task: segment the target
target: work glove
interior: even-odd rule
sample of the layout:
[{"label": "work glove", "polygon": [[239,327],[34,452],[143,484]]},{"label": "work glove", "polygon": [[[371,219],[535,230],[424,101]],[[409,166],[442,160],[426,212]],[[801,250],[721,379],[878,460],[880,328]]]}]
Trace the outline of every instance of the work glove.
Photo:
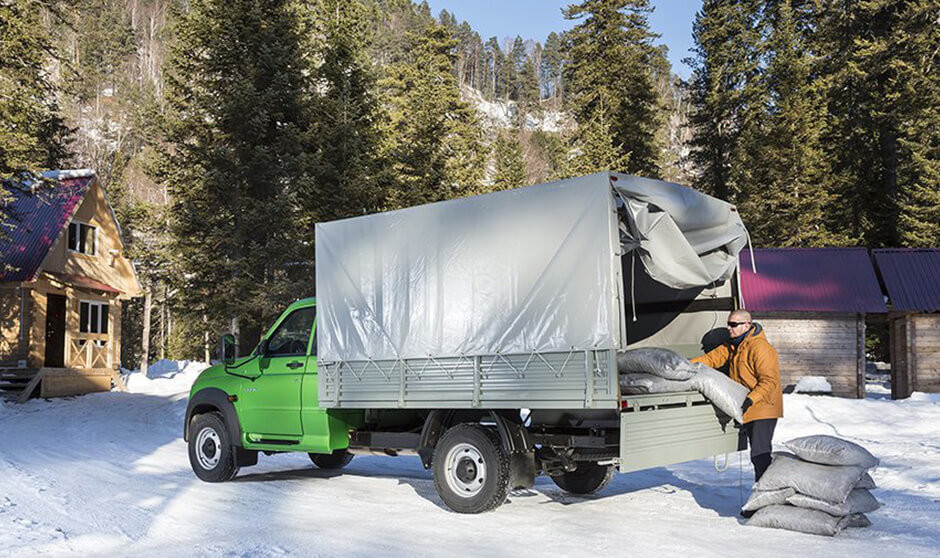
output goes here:
[{"label": "work glove", "polygon": [[744,401],[741,408],[742,414],[747,412],[747,411],[753,404],[753,402],[748,396]]}]

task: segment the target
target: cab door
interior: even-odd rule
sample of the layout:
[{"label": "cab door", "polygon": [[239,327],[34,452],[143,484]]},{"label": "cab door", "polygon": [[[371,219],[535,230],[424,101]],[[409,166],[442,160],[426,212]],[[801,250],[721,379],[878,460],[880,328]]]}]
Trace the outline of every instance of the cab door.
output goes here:
[{"label": "cab door", "polygon": [[299,439],[302,433],[301,424],[301,392],[309,345],[315,319],[315,306],[295,309],[282,319],[269,336],[264,353],[257,358],[258,376],[255,380],[244,382],[242,387],[240,411],[243,429],[252,441],[267,439],[279,440],[293,438]]}]

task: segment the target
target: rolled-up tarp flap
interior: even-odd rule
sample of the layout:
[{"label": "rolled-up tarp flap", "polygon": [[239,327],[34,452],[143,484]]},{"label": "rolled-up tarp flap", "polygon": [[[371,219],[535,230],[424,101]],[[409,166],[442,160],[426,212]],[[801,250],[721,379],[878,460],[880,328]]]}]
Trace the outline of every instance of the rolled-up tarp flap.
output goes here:
[{"label": "rolled-up tarp flap", "polygon": [[316,271],[318,315],[318,359],[327,362],[402,359],[502,353],[506,354],[620,348],[619,245],[613,193],[609,173],[598,174],[534,186],[316,225]]},{"label": "rolled-up tarp flap", "polygon": [[646,272],[656,281],[676,289],[684,289],[700,287],[728,280],[734,272],[739,253],[746,245],[747,233],[737,212],[731,204],[677,184],[621,174],[611,173],[611,185],[623,198],[627,217],[632,223],[624,229],[640,238],[629,238],[623,247],[628,250],[635,246]]}]

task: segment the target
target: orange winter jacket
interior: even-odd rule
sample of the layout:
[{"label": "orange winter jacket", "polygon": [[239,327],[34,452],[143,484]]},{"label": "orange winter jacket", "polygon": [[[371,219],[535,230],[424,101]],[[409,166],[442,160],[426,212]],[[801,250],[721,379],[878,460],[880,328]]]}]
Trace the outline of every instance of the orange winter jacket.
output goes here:
[{"label": "orange winter jacket", "polygon": [[704,355],[691,359],[691,362],[698,362],[714,368],[719,368],[729,363],[729,374],[732,379],[748,388],[750,392],[748,396],[754,403],[743,416],[745,423],[761,419],[781,418],[783,414],[783,403],[777,352],[769,342],[760,326],[756,323],[736,349],[729,341]]}]

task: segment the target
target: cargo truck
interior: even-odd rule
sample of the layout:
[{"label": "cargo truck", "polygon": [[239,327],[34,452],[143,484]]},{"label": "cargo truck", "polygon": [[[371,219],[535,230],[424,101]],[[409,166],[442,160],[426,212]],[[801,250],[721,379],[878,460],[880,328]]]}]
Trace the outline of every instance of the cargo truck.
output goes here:
[{"label": "cargo truck", "polygon": [[306,452],[318,468],[341,469],[357,454],[414,455],[430,470],[440,498],[454,512],[478,513],[499,507],[511,489],[533,486],[537,475],[548,475],[562,490],[583,495],[602,489],[616,471],[627,472],[738,451],[739,426],[696,392],[648,395],[621,395],[616,357],[619,350],[644,346],[667,347],[689,357],[701,352],[741,300],[735,285],[738,255],[748,238],[734,206],[677,184],[609,172],[316,225],[316,297],[291,303],[248,356],[234,357],[234,336],[222,335],[222,362],[205,370],[192,386],[183,430],[195,476],[210,483],[234,479],[240,468],[257,464],[259,453]]}]

